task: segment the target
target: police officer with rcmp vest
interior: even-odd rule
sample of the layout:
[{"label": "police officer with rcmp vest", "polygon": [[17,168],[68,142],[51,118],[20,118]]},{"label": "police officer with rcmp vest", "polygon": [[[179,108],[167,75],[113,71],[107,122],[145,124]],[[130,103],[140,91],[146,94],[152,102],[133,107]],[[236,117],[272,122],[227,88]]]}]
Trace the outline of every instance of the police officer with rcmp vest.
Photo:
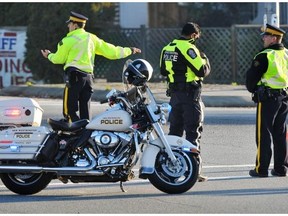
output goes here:
[{"label": "police officer with rcmp vest", "polygon": [[[210,64],[208,59],[204,53],[199,51],[195,44],[196,40],[201,36],[200,28],[196,23],[188,22],[183,26],[180,38],[175,39],[162,49],[160,60],[160,66],[161,74],[167,77],[168,87],[167,92],[167,96],[171,96],[170,103],[172,108],[169,116],[170,126],[169,134],[182,137],[184,130],[185,130],[186,139],[195,145],[196,145],[200,151],[200,141],[204,116],[203,109],[204,107],[201,98],[202,79],[210,74]],[[199,170],[198,181],[204,181],[208,178],[201,175]],[[200,165],[200,171],[201,169],[201,158],[199,155]]]},{"label": "police officer with rcmp vest", "polygon": [[264,43],[264,47],[254,58],[250,68],[247,72],[246,81],[247,90],[252,93],[252,98],[255,103],[257,103],[256,124],[256,143],[257,149],[255,169],[249,170],[249,175],[253,177],[268,177],[268,171],[272,153],[271,145],[274,145],[273,151],[274,155],[274,166],[270,173],[274,176],[286,176],[287,170],[287,159],[286,124],[286,120],[288,109],[288,98],[287,94],[288,80],[288,50],[283,46],[282,39],[285,31],[282,29],[272,25],[266,24],[265,28],[262,28],[262,39]]},{"label": "police officer with rcmp vest", "polygon": [[[93,72],[95,55],[101,55],[109,59],[119,59],[124,58],[132,54],[141,53],[140,49],[133,47],[125,47],[115,46],[104,41],[95,35],[84,30],[85,25],[88,18],[81,14],[71,11],[69,20],[67,21],[69,30],[68,35],[58,43],[57,50],[55,53],[51,53],[50,50],[41,50],[43,56],[54,64],[64,64],[64,79],[66,83],[63,95],[63,113],[65,121],[72,122],[82,119],[90,119],[90,107],[91,97],[93,93],[92,85],[93,83]],[[78,100],[79,102],[79,110],[80,118],[77,114],[78,108]]]}]

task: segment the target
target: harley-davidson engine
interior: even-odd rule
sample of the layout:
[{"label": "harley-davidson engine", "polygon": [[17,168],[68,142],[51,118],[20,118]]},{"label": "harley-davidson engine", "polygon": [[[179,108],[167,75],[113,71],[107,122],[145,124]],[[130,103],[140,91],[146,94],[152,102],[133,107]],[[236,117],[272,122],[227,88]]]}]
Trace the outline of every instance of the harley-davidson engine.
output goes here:
[{"label": "harley-davidson engine", "polygon": [[98,166],[104,166],[110,164],[120,164],[125,162],[127,158],[128,157],[127,152],[129,152],[131,145],[128,144],[131,143],[132,138],[132,134],[117,132],[95,131],[94,131],[91,136],[94,140],[95,141],[98,158]]}]

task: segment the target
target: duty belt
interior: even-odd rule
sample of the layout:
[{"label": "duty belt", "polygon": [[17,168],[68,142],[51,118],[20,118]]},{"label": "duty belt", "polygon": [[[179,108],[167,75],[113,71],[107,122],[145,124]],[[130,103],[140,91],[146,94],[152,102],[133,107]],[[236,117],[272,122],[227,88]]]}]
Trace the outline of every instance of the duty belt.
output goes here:
[{"label": "duty belt", "polygon": [[262,86],[258,86],[258,87],[257,91],[253,94],[252,99],[253,101],[257,103],[259,102],[263,102],[271,98],[274,98],[275,100],[282,99],[286,98],[288,94],[287,93],[287,88],[281,89],[273,89],[268,87]]},{"label": "duty belt", "polygon": [[277,95],[282,95],[287,94],[287,88],[281,89],[275,89],[267,88],[267,92],[270,92],[270,94]]},{"label": "duty belt", "polygon": [[66,72],[69,77],[71,74],[71,73],[75,73],[78,77],[78,75],[82,77],[91,76],[94,74],[90,73],[89,73],[82,71],[75,67],[69,67],[65,70],[65,74]]},{"label": "duty belt", "polygon": [[172,91],[189,91],[195,89],[197,89],[201,87],[201,82],[193,81],[195,82],[179,83],[169,83],[169,89]]},{"label": "duty belt", "polygon": [[[80,70],[74,67],[68,67],[64,72],[64,81],[66,85],[68,88],[71,87],[72,84],[75,83],[80,80],[83,79],[83,77],[87,77],[88,80],[89,79],[94,79],[93,74],[91,73],[87,73]],[[84,78],[85,80],[87,78]]]}]

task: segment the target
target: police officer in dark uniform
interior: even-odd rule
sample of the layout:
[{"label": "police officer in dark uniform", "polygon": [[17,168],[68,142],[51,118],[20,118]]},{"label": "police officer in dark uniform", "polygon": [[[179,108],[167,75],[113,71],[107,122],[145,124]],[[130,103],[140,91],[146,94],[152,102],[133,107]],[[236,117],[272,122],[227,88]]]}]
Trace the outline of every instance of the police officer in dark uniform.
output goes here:
[{"label": "police officer in dark uniform", "polygon": [[[186,139],[189,141],[200,149],[200,141],[204,116],[203,110],[204,106],[201,97],[202,79],[210,74],[210,66],[209,61],[205,54],[199,51],[195,44],[196,40],[201,36],[200,28],[196,23],[188,22],[183,26],[180,38],[175,39],[162,49],[160,60],[160,64],[161,74],[167,77],[168,86],[167,95],[171,96],[170,103],[172,109],[169,117],[170,123],[170,129],[169,134],[171,135],[182,136],[185,129]],[[207,177],[202,176],[199,171],[198,181],[205,181]],[[201,158],[199,155],[200,165],[201,163]]]},{"label": "police officer in dark uniform", "polygon": [[288,109],[288,99],[287,95],[288,79],[288,51],[282,43],[282,39],[285,32],[284,30],[275,26],[266,23],[266,26],[262,28],[262,39],[265,47],[254,57],[250,68],[247,72],[246,83],[247,90],[252,93],[252,98],[255,103],[257,103],[256,124],[256,143],[257,149],[255,169],[249,170],[249,175],[253,177],[268,177],[268,171],[272,153],[271,145],[274,144],[274,167],[271,171],[272,176],[286,176],[287,170],[287,153],[286,130],[286,120]]},{"label": "police officer in dark uniform", "polygon": [[[90,119],[90,107],[91,97],[93,93],[92,85],[93,83],[93,76],[95,55],[101,55],[109,59],[119,59],[124,58],[132,54],[141,53],[140,49],[133,47],[125,47],[115,46],[104,41],[95,35],[84,30],[88,18],[81,14],[71,11],[68,22],[69,33],[58,44],[56,53],[52,53],[48,50],[41,50],[43,56],[53,63],[56,64],[64,64],[65,78],[66,85],[64,89],[63,98],[63,113],[65,121],[72,122],[82,119]],[[78,102],[79,104],[79,110],[80,118],[77,114],[78,110]]]}]

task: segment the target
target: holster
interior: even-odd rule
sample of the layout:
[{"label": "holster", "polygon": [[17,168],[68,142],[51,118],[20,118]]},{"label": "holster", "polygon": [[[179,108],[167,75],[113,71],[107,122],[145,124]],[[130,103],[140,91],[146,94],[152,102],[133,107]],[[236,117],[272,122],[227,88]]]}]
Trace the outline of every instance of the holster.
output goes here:
[{"label": "holster", "polygon": [[200,98],[202,90],[202,84],[200,81],[198,82],[187,83],[186,90],[187,94],[192,96],[192,97],[194,101],[198,101]]},{"label": "holster", "polygon": [[77,82],[77,78],[76,73],[77,69],[76,71],[75,68],[71,67],[68,67],[64,72],[64,77],[63,75],[64,81],[64,82],[66,85],[66,87],[70,88],[71,86],[72,85]]},{"label": "holster", "polygon": [[166,92],[166,95],[169,96],[174,92],[185,92],[188,94],[186,95],[191,95],[193,100],[196,101],[198,101],[200,98],[202,90],[202,82],[200,81],[192,81],[194,82],[182,83],[171,83],[170,82],[169,87]]},{"label": "holster", "polygon": [[[64,77],[63,75],[64,81],[64,82],[69,89],[73,84],[74,84],[79,81],[79,80],[81,77],[85,77],[90,75],[90,74],[83,72],[78,69],[74,67],[68,67],[64,72]],[[80,78],[78,78],[79,75]],[[92,77],[93,79],[93,76]]]}]

